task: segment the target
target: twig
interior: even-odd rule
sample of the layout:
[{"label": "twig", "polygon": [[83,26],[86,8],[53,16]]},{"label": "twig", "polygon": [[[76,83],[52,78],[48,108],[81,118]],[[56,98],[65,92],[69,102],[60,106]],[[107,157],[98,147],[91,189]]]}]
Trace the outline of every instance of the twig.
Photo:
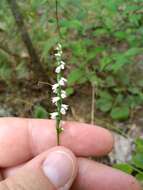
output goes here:
[{"label": "twig", "polygon": [[57,31],[60,39],[61,38],[60,25],[59,21],[59,17],[58,13],[59,15],[58,10],[58,0],[55,0],[56,6],[56,17]]},{"label": "twig", "polygon": [[7,0],[7,1],[9,5],[11,10],[20,33],[21,33],[21,37],[26,47],[31,59],[32,67],[33,65],[33,70],[38,78],[43,79],[49,80],[49,78],[46,73],[40,61],[40,59],[34,47],[31,39],[28,33],[27,29],[25,25],[24,20],[19,8],[16,0]]},{"label": "twig", "polygon": [[38,82],[38,86],[42,85],[40,84],[51,86],[53,85],[47,82],[39,81]]},{"label": "twig", "polygon": [[94,124],[95,120],[95,100],[96,88],[94,84],[92,84],[92,97],[91,110],[91,124]]}]

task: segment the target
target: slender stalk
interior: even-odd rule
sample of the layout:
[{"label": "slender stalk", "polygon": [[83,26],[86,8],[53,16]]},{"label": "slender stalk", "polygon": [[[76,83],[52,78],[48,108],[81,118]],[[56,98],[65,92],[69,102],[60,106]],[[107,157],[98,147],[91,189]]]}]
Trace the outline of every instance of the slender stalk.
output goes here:
[{"label": "slender stalk", "polygon": [[59,131],[60,127],[59,129],[60,124],[60,120],[58,118],[56,121],[56,125],[57,139],[57,144],[59,147],[60,143],[60,131],[59,133],[60,129]]},{"label": "slender stalk", "polygon": [[59,15],[58,4],[58,0],[55,0],[56,6],[56,24],[57,30],[59,37],[60,40],[61,38],[60,26],[59,19]]},{"label": "slender stalk", "polygon": [[95,89],[95,84],[92,84],[92,97],[91,110],[91,124],[94,124],[95,120],[95,92],[96,94]]},{"label": "slender stalk", "polygon": [[[60,99],[57,104],[58,104],[57,107],[58,116],[56,120],[56,124],[57,138],[57,145],[60,145],[60,136],[61,130],[60,125],[62,117],[61,114],[61,110],[60,112],[62,103],[61,92],[61,86],[59,86],[58,91],[58,97],[60,97]],[[57,32],[59,37],[59,41],[61,37],[60,30],[59,17],[58,4],[58,0],[55,0],[56,6],[56,22]],[[61,73],[58,73],[57,76],[57,82],[59,82],[61,78]],[[60,59],[59,61],[61,61]]]},{"label": "slender stalk", "polygon": [[[64,84],[68,81],[62,76],[62,69],[63,71],[65,67],[65,63],[62,59],[62,47],[61,43],[59,42],[58,42],[55,50],[56,50],[55,56],[56,60],[56,67],[55,72],[57,76],[57,79],[56,84],[52,85],[52,89],[54,93],[56,96],[52,98],[52,102],[55,104],[56,108],[56,112],[51,113],[51,118],[56,120],[56,125],[57,141],[57,145],[60,145],[60,134],[62,133],[63,129],[61,125],[62,115],[65,115],[68,108],[68,105],[64,104],[63,103],[62,99],[66,98],[66,92],[61,88],[66,85]],[[58,13],[58,1],[56,0],[56,12],[57,30],[59,38],[59,41],[60,41],[61,37],[60,30],[59,20]]]},{"label": "slender stalk", "polygon": [[[57,137],[57,145],[60,145],[60,133],[62,132],[61,129],[60,125],[62,117],[61,112],[62,99],[61,96],[61,86],[59,86],[58,91],[58,97],[60,97],[60,99],[57,104],[58,104],[57,107],[58,116],[56,122]],[[61,78],[61,73],[58,73],[57,76],[57,82],[59,82]]]}]

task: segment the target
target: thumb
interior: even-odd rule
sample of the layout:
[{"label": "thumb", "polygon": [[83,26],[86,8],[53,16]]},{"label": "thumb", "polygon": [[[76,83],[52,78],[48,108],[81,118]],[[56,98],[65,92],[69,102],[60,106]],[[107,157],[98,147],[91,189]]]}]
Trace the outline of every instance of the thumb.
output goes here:
[{"label": "thumb", "polygon": [[46,152],[43,153],[33,159],[23,166],[22,167],[14,168],[7,170],[6,174],[4,174],[8,177],[0,183],[0,190],[15,190],[13,189],[19,190],[23,189],[24,190],[69,190],[76,176],[77,172],[77,162],[76,158],[71,151],[63,147],[55,147]]}]

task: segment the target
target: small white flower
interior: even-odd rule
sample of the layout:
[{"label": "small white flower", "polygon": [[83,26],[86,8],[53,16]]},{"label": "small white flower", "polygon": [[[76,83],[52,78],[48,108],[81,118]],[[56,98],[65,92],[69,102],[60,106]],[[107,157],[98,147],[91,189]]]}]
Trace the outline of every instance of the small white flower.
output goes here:
[{"label": "small white flower", "polygon": [[60,73],[62,69],[63,71],[64,67],[65,66],[61,65],[57,67],[55,71],[56,73]]},{"label": "small white flower", "polygon": [[64,104],[61,105],[61,111],[60,109],[61,114],[65,115],[67,110],[68,110],[68,105]]},{"label": "small white flower", "polygon": [[60,73],[61,71],[61,66],[58,66],[55,70],[56,73]]},{"label": "small white flower", "polygon": [[58,104],[57,103],[60,99],[60,97],[53,97],[52,99],[52,103],[54,104]]},{"label": "small white flower", "polygon": [[[64,67],[66,63],[63,61],[61,61],[60,64],[62,67]],[[65,68],[63,68],[63,69],[64,69]]]},{"label": "small white flower", "polygon": [[55,53],[55,55],[57,58],[61,57],[62,53],[63,52],[57,52],[59,53]]},{"label": "small white flower", "polygon": [[58,48],[61,49],[62,49],[62,46],[59,42],[58,44]]},{"label": "small white flower", "polygon": [[59,43],[58,42],[56,49],[57,50],[61,50],[62,49],[62,45]]},{"label": "small white flower", "polygon": [[56,119],[57,115],[58,117],[58,112],[54,112],[50,114],[51,118],[52,119]]},{"label": "small white flower", "polygon": [[52,89],[54,93],[57,93],[57,90],[60,85],[57,83],[53,85],[52,84]]},{"label": "small white flower", "polygon": [[68,108],[69,106],[65,104],[63,104],[60,106],[66,110],[68,110]]},{"label": "small white flower", "polygon": [[62,89],[61,94],[62,99],[66,98],[67,96],[66,92],[63,90]]},{"label": "small white flower", "polygon": [[66,114],[66,110],[63,108],[61,108],[61,111],[60,111],[62,115],[65,115]]},{"label": "small white flower", "polygon": [[61,61],[59,65],[56,69],[55,71],[56,73],[60,73],[62,69],[63,70],[65,67],[65,62]]},{"label": "small white flower", "polygon": [[64,86],[67,81],[68,80],[62,77],[61,78],[59,82],[58,82],[60,86]]}]

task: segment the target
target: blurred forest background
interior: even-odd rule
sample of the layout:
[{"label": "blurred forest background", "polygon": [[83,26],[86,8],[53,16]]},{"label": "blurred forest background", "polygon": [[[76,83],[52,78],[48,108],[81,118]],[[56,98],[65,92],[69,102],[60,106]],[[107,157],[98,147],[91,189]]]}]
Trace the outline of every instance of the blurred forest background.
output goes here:
[{"label": "blurred forest background", "polygon": [[[98,124],[110,129],[115,133],[116,144],[114,152],[108,158],[111,165],[116,164],[115,166],[137,177],[138,179],[143,180],[143,76],[143,0],[63,0],[59,2],[59,15],[62,40],[64,51],[64,59],[67,64],[65,76],[68,80],[67,91],[68,97],[66,101],[71,106],[68,115],[65,119]],[[49,84],[54,84],[56,77],[54,71],[55,67],[54,52],[54,47],[58,39],[56,28],[55,9],[55,1],[47,0],[0,0],[0,106],[0,116],[15,116],[24,117],[47,118],[52,110],[51,99],[51,89]]]}]

